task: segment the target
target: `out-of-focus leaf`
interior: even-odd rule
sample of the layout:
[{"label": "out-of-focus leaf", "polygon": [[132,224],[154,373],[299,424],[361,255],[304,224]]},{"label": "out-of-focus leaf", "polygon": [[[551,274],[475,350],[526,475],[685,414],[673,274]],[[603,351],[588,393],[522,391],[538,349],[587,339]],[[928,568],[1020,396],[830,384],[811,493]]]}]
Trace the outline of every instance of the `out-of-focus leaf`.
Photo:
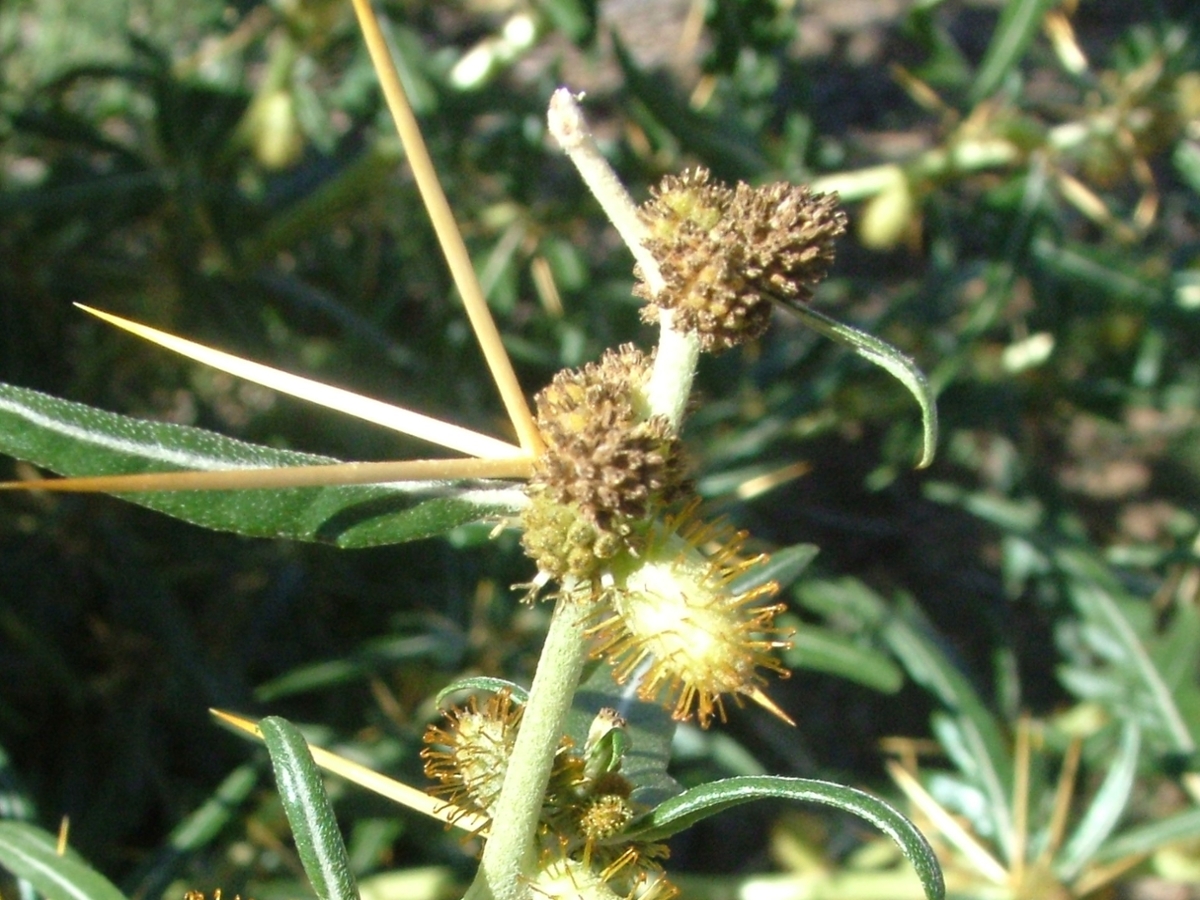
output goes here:
[{"label": "out-of-focus leaf", "polygon": [[[1197,750],[1194,719],[1190,721],[1182,709],[1195,709],[1200,703],[1200,687],[1196,683],[1196,669],[1200,651],[1200,635],[1196,635],[1195,613],[1176,614],[1162,639],[1152,633],[1151,610],[1146,603],[1128,595],[1103,565],[1091,559],[1082,550],[1062,549],[1054,557],[1067,581],[1067,593],[1083,621],[1079,633],[1093,656],[1079,659],[1061,671],[1064,682],[1082,698],[1100,702],[1117,721],[1136,720],[1160,744],[1160,750],[1187,757]],[[1155,650],[1160,641],[1167,650]],[[1180,634],[1172,633],[1175,628],[1184,629]]]},{"label": "out-of-focus leaf", "polygon": [[293,833],[297,851],[319,900],[358,900],[358,891],[350,868],[349,857],[330,803],[325,792],[323,778],[302,735],[285,719],[270,716],[258,722],[262,737],[270,755],[284,809]]},{"label": "out-of-focus leaf", "polygon": [[1160,278],[1149,277],[1131,270],[1128,259],[1108,249],[1050,240],[1040,236],[1031,243],[1033,256],[1039,264],[1078,292],[1093,291],[1101,298],[1147,306],[1160,303],[1166,294]]},{"label": "out-of-focus leaf", "polygon": [[1176,147],[1172,157],[1172,161],[1177,171],[1195,194],[1200,195],[1200,143],[1192,141],[1181,141]]},{"label": "out-of-focus leaf", "polygon": [[820,803],[850,812],[867,820],[894,840],[914,867],[930,900],[939,900],[946,893],[941,871],[931,847],[917,828],[895,809],[874,796],[850,787],[822,781],[774,776],[742,776],[705,784],[688,790],[662,803],[632,826],[628,834],[643,840],[662,840],[722,811],[754,800],[773,799]]},{"label": "out-of-focus leaf", "polygon": [[[513,511],[518,497],[512,485],[494,481],[440,482],[238,491],[149,492],[122,495],[125,499],[198,525],[253,536],[328,542],[344,547],[362,547],[402,542],[442,534],[462,524]],[[65,475],[105,475],[195,469],[262,468],[333,463],[329,458],[254,445],[197,428],[134,419],[14,386],[0,385],[0,451]]]},{"label": "out-of-focus leaf", "polygon": [[1007,74],[1019,63],[1029,44],[1038,31],[1048,11],[1057,4],[1058,0],[1008,0],[1001,13],[997,26],[970,90],[968,100],[973,104],[984,99],[997,89]]},{"label": "out-of-focus leaf", "polygon": [[770,580],[777,582],[784,591],[804,572],[819,553],[819,548],[812,544],[798,544],[790,547],[786,547],[772,553],[767,561],[734,581],[730,586],[730,590],[736,593],[749,590],[758,585]]},{"label": "out-of-focus leaf", "polygon": [[443,630],[425,634],[390,636],[369,641],[352,655],[336,659],[326,660],[299,667],[255,688],[255,699],[264,704],[289,695],[323,689],[350,681],[360,681],[382,668],[416,660],[430,659],[443,663],[458,659],[465,648],[459,635]]},{"label": "out-of-focus leaf", "polygon": [[[953,715],[953,726],[962,750],[955,762],[968,764],[963,772],[973,779],[986,798],[994,826],[993,832],[1003,846],[1012,840],[1012,813],[1010,805],[1012,777],[1012,763],[1007,742],[996,719],[988,710],[963,674],[947,659],[929,633],[914,605],[906,601],[897,605],[896,613],[882,629],[883,638],[913,679],[934,695]],[[1011,847],[1004,846],[1005,853],[1011,852]]]},{"label": "out-of-focus leaf", "polygon": [[28,823],[12,821],[0,821],[0,865],[16,876],[30,883],[47,900],[127,900],[118,889],[70,848],[60,855],[57,851],[57,842],[55,836]]},{"label": "out-of-focus leaf", "polygon": [[1100,865],[1115,862],[1123,859],[1152,853],[1166,844],[1200,839],[1200,808],[1193,808],[1163,819],[1144,824],[1127,830],[1101,847],[1095,854],[1093,862]]},{"label": "out-of-focus leaf", "polygon": [[1066,882],[1072,880],[1092,858],[1097,850],[1114,830],[1126,808],[1136,778],[1141,742],[1140,730],[1135,723],[1128,723],[1123,729],[1119,748],[1101,787],[1092,798],[1087,811],[1071,836],[1055,859],[1055,869],[1059,878]]},{"label": "out-of-focus leaf", "polygon": [[790,638],[792,646],[783,652],[783,660],[789,668],[817,671],[847,679],[885,693],[894,693],[902,686],[904,678],[902,670],[891,660],[877,650],[867,647],[850,637],[828,629],[810,625],[801,625]]},{"label": "out-of-focus leaf", "polygon": [[581,45],[590,43],[595,34],[597,10],[595,0],[536,0],[534,5],[553,25],[555,29],[562,32],[574,42]]},{"label": "out-of-focus leaf", "polygon": [[136,880],[135,895],[144,897],[161,896],[189,857],[215,839],[224,827],[241,812],[242,804],[260,782],[263,768],[259,765],[250,763],[235,768],[218,786],[211,797],[172,830],[165,844],[141,870]]},{"label": "out-of-focus leaf", "polygon": [[613,36],[614,47],[625,77],[626,88],[642,103],[655,119],[691,151],[700,156],[717,177],[727,180],[749,177],[767,168],[764,158],[754,150],[758,143],[753,134],[740,128],[736,121],[715,122],[692,111],[685,100],[673,90],[669,80],[642,72],[620,40]]}]

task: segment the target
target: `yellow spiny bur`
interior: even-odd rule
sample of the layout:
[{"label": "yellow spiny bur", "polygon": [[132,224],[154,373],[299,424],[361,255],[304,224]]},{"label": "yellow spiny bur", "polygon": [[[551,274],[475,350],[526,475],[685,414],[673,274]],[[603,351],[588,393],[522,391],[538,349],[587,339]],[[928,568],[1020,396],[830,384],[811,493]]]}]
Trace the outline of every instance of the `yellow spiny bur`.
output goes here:
[{"label": "yellow spiny bur", "polygon": [[[789,646],[772,622],[784,605],[757,605],[761,599],[773,596],[779,589],[774,581],[743,591],[734,591],[731,583],[765,558],[738,559],[746,535],[694,520],[696,502],[661,528],[656,528],[637,559],[624,559],[604,579],[601,619],[589,632],[598,640],[592,655],[608,657],[618,683],[630,679],[645,663],[648,667],[638,686],[638,696],[646,702],[666,702],[677,719],[686,719],[694,712],[703,727],[716,715],[724,721],[723,693],[760,700],[764,669],[786,677],[788,673],[773,651]],[[706,557],[699,546],[717,539],[721,546],[716,553]]]}]

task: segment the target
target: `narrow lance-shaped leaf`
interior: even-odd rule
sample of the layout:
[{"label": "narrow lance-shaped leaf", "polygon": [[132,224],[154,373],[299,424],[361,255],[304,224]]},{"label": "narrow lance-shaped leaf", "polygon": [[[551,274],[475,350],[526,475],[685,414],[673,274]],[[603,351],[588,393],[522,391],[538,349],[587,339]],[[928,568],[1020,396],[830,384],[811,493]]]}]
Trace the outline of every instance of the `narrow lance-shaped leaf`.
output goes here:
[{"label": "narrow lance-shaped leaf", "polygon": [[[466,523],[515,511],[524,500],[516,486],[501,481],[430,479],[416,482],[234,491],[127,493],[125,499],[201,526],[247,535],[327,542],[346,547],[374,546],[434,536]],[[253,469],[263,473],[281,467],[329,465],[338,462],[325,457],[254,445],[197,428],[135,419],[18,387],[0,384],[0,452],[69,476],[112,475],[164,471]]]},{"label": "narrow lance-shaped leaf", "polygon": [[271,758],[283,806],[293,833],[297,851],[317,895],[322,900],[358,900],[358,891],[350,867],[349,857],[324,787],[323,779],[303,737],[293,725],[280,717],[269,717],[259,722],[259,728]]},{"label": "narrow lance-shaped leaf", "polygon": [[999,86],[1007,74],[1019,63],[1029,44],[1038,31],[1048,11],[1057,4],[1057,0],[1008,0],[1003,9],[993,36],[969,93],[969,99],[973,104],[983,100]]},{"label": "narrow lance-shaped leaf", "polygon": [[1012,764],[1007,742],[1002,735],[999,723],[987,709],[962,673],[949,661],[925,632],[916,609],[911,603],[905,603],[883,628],[882,636],[912,677],[941,701],[951,713],[939,723],[950,748],[960,750],[954,760],[988,798],[988,809],[994,823],[994,831],[1006,854],[1010,854],[1013,831],[1011,802]]},{"label": "narrow lance-shaped leaf", "polygon": [[1056,872],[1062,880],[1069,881],[1076,877],[1116,827],[1127,806],[1136,777],[1141,744],[1139,727],[1130,722],[1124,727],[1118,751],[1100,788],[1092,799],[1090,806],[1055,862]]},{"label": "narrow lance-shaped leaf", "polygon": [[939,900],[946,894],[943,877],[934,852],[919,830],[905,817],[882,800],[859,790],[830,782],[774,776],[740,776],[706,784],[686,791],[665,801],[637,822],[621,837],[652,841],[663,840],[718,812],[755,800],[776,799],[818,803],[838,808],[862,817],[889,836],[899,847],[912,864],[930,900]]},{"label": "narrow lance-shaped leaf", "polygon": [[809,328],[846,346],[862,357],[882,368],[898,380],[912,395],[919,405],[922,416],[923,436],[922,453],[917,465],[920,469],[932,464],[936,449],[938,430],[936,398],[927,378],[910,358],[885,341],[829,317],[808,305],[787,303],[786,307]]},{"label": "narrow lance-shaped leaf", "polygon": [[73,851],[68,848],[60,855],[55,836],[31,824],[15,821],[0,821],[0,865],[15,876],[28,882],[47,900],[126,900],[122,892]]}]

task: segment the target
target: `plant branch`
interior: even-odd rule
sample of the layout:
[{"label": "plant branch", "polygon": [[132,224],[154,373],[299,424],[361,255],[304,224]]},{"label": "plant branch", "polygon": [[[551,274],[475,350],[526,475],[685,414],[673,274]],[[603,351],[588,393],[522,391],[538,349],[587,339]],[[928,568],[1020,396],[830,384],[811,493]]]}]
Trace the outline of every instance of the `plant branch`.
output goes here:
[{"label": "plant branch", "polygon": [[570,597],[570,585],[566,585],[555,607],[498,800],[492,812],[493,828],[482,855],[479,870],[464,900],[529,900],[529,879],[537,862],[537,828],[552,767],[587,655],[587,640],[584,627],[587,612]]},{"label": "plant branch", "polygon": [[[651,292],[656,295],[665,285],[658,263],[643,243],[646,231],[634,202],[597,146],[575,96],[567,88],[560,88],[552,96],[548,112],[548,124],[550,132],[570,159],[633,255],[642,276]],[[665,415],[677,431],[682,422],[699,358],[700,347],[696,337],[673,329],[670,311],[664,311],[660,318],[660,338],[647,393],[649,415]]]}]

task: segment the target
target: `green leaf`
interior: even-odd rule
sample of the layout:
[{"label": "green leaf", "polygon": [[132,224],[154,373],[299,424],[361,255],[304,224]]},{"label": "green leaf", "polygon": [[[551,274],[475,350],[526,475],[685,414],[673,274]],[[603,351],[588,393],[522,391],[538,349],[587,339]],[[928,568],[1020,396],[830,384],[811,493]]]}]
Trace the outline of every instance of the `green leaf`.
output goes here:
[{"label": "green leaf", "polygon": [[520,704],[524,704],[528,698],[528,691],[515,683],[501,678],[488,676],[471,676],[456,680],[439,691],[435,699],[435,705],[440,707],[447,697],[458,692],[486,691],[494,694],[506,690],[510,692],[514,700]]},{"label": "green leaf", "polygon": [[790,638],[792,646],[783,653],[783,660],[789,668],[822,672],[853,681],[884,693],[895,693],[903,685],[904,675],[898,666],[876,649],[864,646],[852,637],[818,626],[801,624]]},{"label": "green leaf", "polygon": [[140,897],[160,897],[191,856],[214,840],[230,821],[239,814],[243,804],[260,782],[263,768],[260,764],[249,763],[237,767],[222,781],[209,799],[191,813],[171,831],[165,843],[140,870],[136,878],[133,893]]},{"label": "green leaf", "polygon": [[396,665],[416,661],[427,661],[435,666],[458,665],[465,651],[463,636],[451,630],[435,627],[427,633],[390,635],[368,641],[352,654],[342,657],[301,665],[255,688],[254,699],[261,703],[270,703],[287,696],[325,689],[350,682],[363,682],[382,670],[389,670]]},{"label": "green leaf", "polygon": [[777,582],[781,589],[786,589],[805,571],[819,553],[819,548],[812,544],[802,543],[780,549],[771,553],[767,561],[734,580],[730,586],[730,590],[735,593],[747,591],[770,580]]},{"label": "green leaf", "polygon": [[659,124],[705,163],[717,177],[726,180],[748,177],[768,169],[766,162],[756,149],[760,145],[759,137],[733,117],[719,121],[693,111],[685,98],[678,96],[672,88],[671,81],[643,71],[614,32],[612,36],[614,49],[625,79],[625,86]]},{"label": "green leaf", "polygon": [[963,675],[943,654],[912,603],[904,602],[882,630],[884,639],[914,680],[935,696],[951,713],[942,724],[948,751],[955,751],[955,762],[987,798],[993,822],[993,831],[1009,855],[1013,832],[1011,806],[1012,763],[1008,744],[995,717],[991,714]]},{"label": "green leaf", "polygon": [[1200,839],[1200,807],[1195,807],[1161,820],[1151,822],[1126,831],[1103,846],[1097,851],[1092,861],[1097,865],[1104,865],[1132,857],[1150,854],[1167,844]]},{"label": "green leaf", "polygon": [[270,755],[284,809],[292,830],[298,853],[319,900],[358,900],[359,894],[350,868],[349,857],[330,803],[324,789],[324,782],[302,735],[293,725],[280,717],[269,717],[258,722],[264,742]]},{"label": "green leaf", "polygon": [[921,409],[923,430],[923,450],[916,467],[923,468],[932,463],[936,449],[938,430],[936,399],[933,390],[925,376],[912,360],[887,342],[831,318],[807,305],[795,305],[788,303],[783,305],[800,319],[803,324],[823,335],[848,347],[860,356],[882,368],[898,380],[913,396]]},{"label": "green leaf", "polygon": [[0,821],[0,865],[15,876],[28,882],[47,900],[125,900],[125,895],[70,848],[60,856],[57,851],[57,841],[54,835],[28,823],[13,821]]},{"label": "green leaf", "polygon": [[773,799],[820,803],[852,813],[870,822],[895,841],[914,867],[929,899],[938,900],[944,896],[945,890],[942,874],[932,849],[921,833],[908,819],[882,800],[857,789],[824,781],[773,776],[741,776],[706,784],[686,791],[664,802],[638,821],[620,837],[651,841],[663,840],[719,812],[754,800]]},{"label": "green leaf", "polygon": [[[1135,618],[1147,618],[1150,612],[1147,604],[1127,595],[1106,567],[1079,551],[1064,549],[1055,553],[1055,560],[1068,580],[1067,594],[1084,622],[1093,629],[1092,638],[1107,642],[1114,658],[1107,672],[1119,688],[1107,698],[1107,704],[1120,718],[1134,715],[1174,753],[1188,756],[1197,750],[1197,741],[1175,695],[1175,690],[1195,694],[1194,669],[1180,682],[1178,673],[1173,667],[1163,672],[1156,664],[1151,639],[1143,636],[1148,627],[1135,625]],[[1178,620],[1186,627],[1188,619]],[[1078,676],[1072,683],[1080,684]]]},{"label": "green leaf", "polygon": [[636,677],[625,685],[619,685],[612,679],[612,667],[605,662],[599,662],[585,673],[575,697],[568,721],[568,733],[578,747],[584,747],[593,719],[602,708],[612,708],[625,720],[630,746],[623,756],[621,772],[634,786],[634,798],[638,803],[652,805],[680,792],[681,786],[666,772],[671,754],[671,745],[677,724],[661,705],[638,700]]},{"label": "green leaf", "polygon": [[1130,723],[1124,727],[1116,756],[1101,786],[1094,796],[1086,813],[1056,859],[1054,865],[1056,873],[1063,882],[1072,881],[1092,859],[1098,849],[1114,830],[1128,803],[1130,794],[1135,782],[1141,744],[1140,732],[1136,724]]},{"label": "green leaf", "polygon": [[1059,0],[1009,0],[1002,11],[994,34],[977,73],[969,94],[969,101],[973,104],[983,100],[996,90],[1005,77],[1019,62],[1031,41],[1038,31],[1048,11],[1057,4]]},{"label": "green leaf", "polygon": [[[132,502],[208,528],[259,537],[276,537],[332,543],[342,547],[362,547],[396,543],[438,535],[475,520],[513,512],[521,498],[511,483],[481,480],[466,482],[440,481],[328,487],[225,491],[167,491],[117,495]],[[0,452],[70,476],[326,464],[335,459],[250,444],[197,428],[135,419],[18,387],[0,384]]]}]

